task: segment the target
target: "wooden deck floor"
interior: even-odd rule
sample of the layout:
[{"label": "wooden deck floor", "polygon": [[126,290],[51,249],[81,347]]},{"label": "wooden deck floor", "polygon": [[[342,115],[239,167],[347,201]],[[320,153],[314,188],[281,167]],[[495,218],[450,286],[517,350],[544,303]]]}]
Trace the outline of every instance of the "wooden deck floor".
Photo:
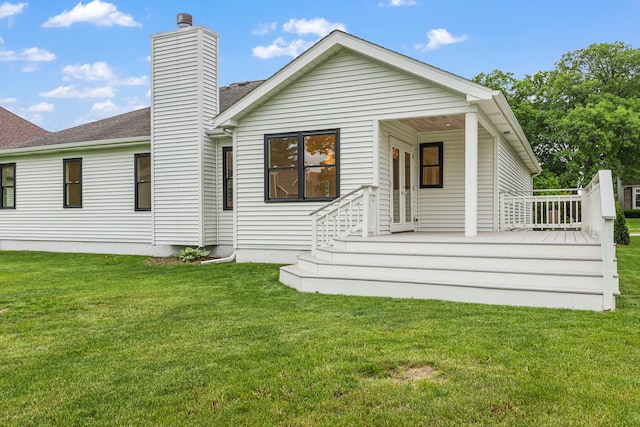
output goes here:
[{"label": "wooden deck floor", "polygon": [[582,231],[507,231],[505,232],[481,232],[475,237],[467,237],[461,232],[410,232],[396,233],[366,238],[358,237],[350,237],[350,239],[357,239],[416,242],[469,243],[515,244],[597,244],[598,242],[589,233]]}]

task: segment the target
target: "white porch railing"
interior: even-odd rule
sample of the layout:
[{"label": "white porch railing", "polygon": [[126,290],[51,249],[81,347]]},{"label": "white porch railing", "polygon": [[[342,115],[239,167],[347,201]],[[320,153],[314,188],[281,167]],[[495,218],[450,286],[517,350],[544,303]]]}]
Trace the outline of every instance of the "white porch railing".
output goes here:
[{"label": "white porch railing", "polygon": [[582,225],[582,189],[556,189],[552,190],[543,190],[500,192],[500,230],[506,231],[517,229],[580,229]]},{"label": "white porch railing", "polygon": [[363,236],[377,235],[377,215],[376,200],[378,187],[373,185],[364,185],[336,199],[324,206],[310,213],[312,217],[312,253],[315,253],[316,247],[331,245],[336,237],[342,237],[359,233]]}]

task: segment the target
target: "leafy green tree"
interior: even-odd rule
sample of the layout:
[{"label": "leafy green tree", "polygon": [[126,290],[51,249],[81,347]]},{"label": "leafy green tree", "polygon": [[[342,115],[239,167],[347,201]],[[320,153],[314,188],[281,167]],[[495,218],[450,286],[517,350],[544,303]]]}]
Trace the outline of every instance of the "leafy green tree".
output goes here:
[{"label": "leafy green tree", "polygon": [[561,187],[573,187],[586,184],[599,169],[611,169],[615,177],[626,179],[640,176],[640,51],[620,42],[609,44],[594,44],[586,48],[564,54],[553,70],[538,72],[517,80],[512,73],[496,70],[488,74],[479,74],[474,80],[489,87],[502,90],[521,124],[545,170],[556,176]]}]

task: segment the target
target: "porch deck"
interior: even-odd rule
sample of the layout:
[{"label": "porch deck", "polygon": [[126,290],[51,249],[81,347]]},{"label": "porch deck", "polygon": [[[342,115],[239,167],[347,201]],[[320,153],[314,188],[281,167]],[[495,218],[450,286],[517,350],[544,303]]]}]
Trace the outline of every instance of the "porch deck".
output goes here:
[{"label": "porch deck", "polygon": [[351,240],[384,241],[394,242],[457,243],[518,244],[518,243],[527,244],[599,244],[588,232],[580,231],[560,230],[562,231],[514,231],[492,232],[479,232],[477,236],[473,237],[466,237],[463,232],[407,232],[382,235],[368,237],[352,236],[346,238]]}]

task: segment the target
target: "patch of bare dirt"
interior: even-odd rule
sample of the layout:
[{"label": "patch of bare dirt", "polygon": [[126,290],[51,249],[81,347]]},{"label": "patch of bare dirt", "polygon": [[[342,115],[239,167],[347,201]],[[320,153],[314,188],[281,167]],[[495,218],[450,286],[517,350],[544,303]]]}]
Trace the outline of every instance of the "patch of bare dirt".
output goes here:
[{"label": "patch of bare dirt", "polygon": [[434,382],[446,382],[446,377],[434,367],[429,365],[424,366],[405,368],[401,368],[395,371],[392,379],[393,381],[402,383],[411,381],[426,380]]},{"label": "patch of bare dirt", "polygon": [[183,262],[178,259],[179,258],[173,257],[151,257],[146,259],[146,263],[149,265],[165,265],[180,264]]},{"label": "patch of bare dirt", "polygon": [[[163,265],[186,264],[200,264],[202,260],[198,260],[189,262],[185,262],[181,261],[178,257],[151,257],[146,259],[146,263],[149,265]],[[208,258],[205,260],[216,259],[214,258]]]}]

